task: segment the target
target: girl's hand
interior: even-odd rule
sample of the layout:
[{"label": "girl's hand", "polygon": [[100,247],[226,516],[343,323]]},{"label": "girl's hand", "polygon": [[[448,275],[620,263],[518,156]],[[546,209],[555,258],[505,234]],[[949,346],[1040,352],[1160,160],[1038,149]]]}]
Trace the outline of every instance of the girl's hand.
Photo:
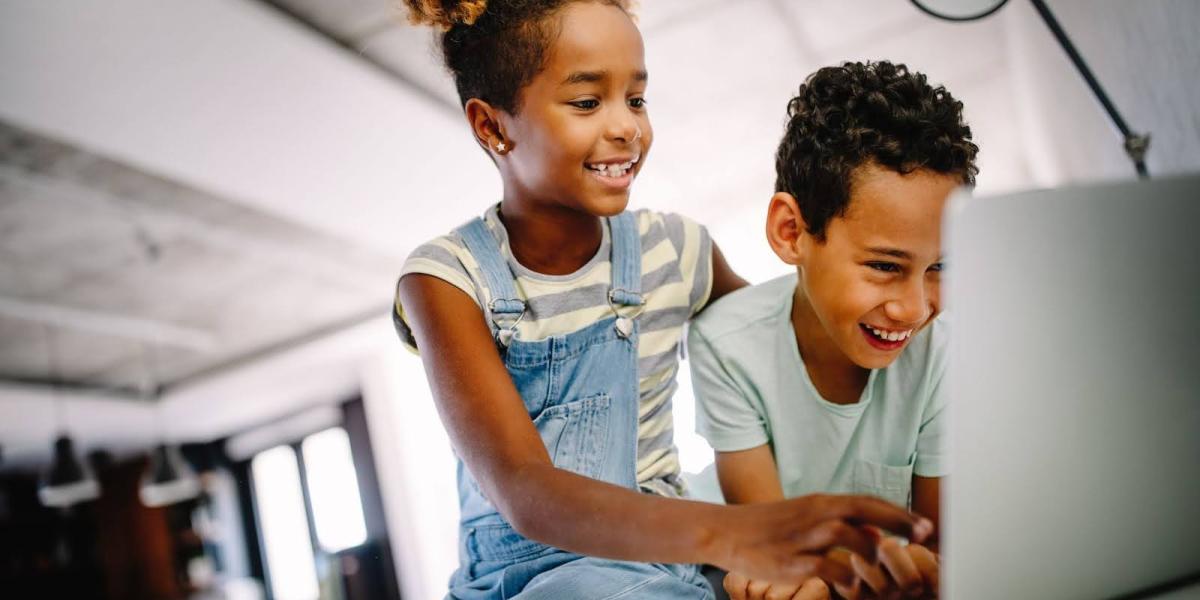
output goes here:
[{"label": "girl's hand", "polygon": [[842,547],[862,556],[876,556],[880,538],[874,526],[921,542],[932,533],[932,522],[877,498],[861,496],[810,495],[783,501],[727,507],[730,517],[723,520],[718,539],[723,550],[721,558],[711,563],[750,579],[800,585],[813,576],[848,589],[854,585],[856,574],[851,564],[829,557],[829,551]]}]

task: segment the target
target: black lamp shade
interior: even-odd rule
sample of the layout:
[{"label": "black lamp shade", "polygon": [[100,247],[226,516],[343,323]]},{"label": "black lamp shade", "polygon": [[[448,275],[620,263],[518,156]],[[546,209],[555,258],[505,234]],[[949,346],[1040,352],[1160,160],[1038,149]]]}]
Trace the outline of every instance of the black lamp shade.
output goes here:
[{"label": "black lamp shade", "polygon": [[142,480],[139,495],[143,504],[149,507],[161,507],[194,498],[200,493],[201,487],[198,479],[177,448],[159,445],[152,454],[148,468]]},{"label": "black lamp shade", "polygon": [[55,441],[52,463],[49,469],[44,475],[38,491],[39,498],[44,505],[52,507],[67,507],[77,503],[95,499],[99,496],[100,490],[99,485],[87,467],[77,458],[72,441],[68,436],[62,436]]}]

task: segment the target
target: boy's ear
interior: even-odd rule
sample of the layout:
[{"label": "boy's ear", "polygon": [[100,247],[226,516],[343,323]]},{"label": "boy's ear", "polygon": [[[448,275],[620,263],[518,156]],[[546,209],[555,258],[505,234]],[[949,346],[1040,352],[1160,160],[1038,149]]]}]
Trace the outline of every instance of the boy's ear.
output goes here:
[{"label": "boy's ear", "polygon": [[766,233],[769,244],[777,256],[787,264],[799,265],[803,258],[802,238],[807,234],[807,227],[796,200],[792,195],[785,192],[777,192],[772,197],[769,205],[766,223]]},{"label": "boy's ear", "polygon": [[473,98],[468,100],[464,108],[468,122],[478,143],[491,154],[503,154],[512,149],[512,142],[505,136],[503,126],[500,119],[500,111],[481,99]]}]

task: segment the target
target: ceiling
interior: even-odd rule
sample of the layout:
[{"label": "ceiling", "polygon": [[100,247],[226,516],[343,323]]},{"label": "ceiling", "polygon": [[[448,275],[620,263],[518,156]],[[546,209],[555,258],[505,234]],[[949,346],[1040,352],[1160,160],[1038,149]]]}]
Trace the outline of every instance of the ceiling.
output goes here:
[{"label": "ceiling", "polygon": [[393,275],[391,262],[353,244],[73,147],[0,123],[0,339],[0,380],[98,390],[135,397],[156,397],[169,388],[254,356],[380,315],[387,308],[380,298],[382,287]]}]

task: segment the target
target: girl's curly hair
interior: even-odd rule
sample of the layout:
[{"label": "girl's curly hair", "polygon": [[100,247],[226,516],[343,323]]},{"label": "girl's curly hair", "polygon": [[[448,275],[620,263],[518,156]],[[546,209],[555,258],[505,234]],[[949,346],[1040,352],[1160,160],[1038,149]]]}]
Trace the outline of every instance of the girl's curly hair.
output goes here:
[{"label": "girl's curly hair", "polygon": [[788,104],[788,124],[776,156],[776,191],[788,193],[795,197],[810,233],[822,240],[830,218],[846,214],[855,168],[872,163],[906,174],[922,168],[959,177],[964,184],[973,184],[978,170],[974,162],[979,148],[973,142],[970,127],[963,121],[962,106],[943,86],[932,87],[924,74],[911,72],[905,65],[883,62],[847,62],[840,66],[823,68],[808,77]]},{"label": "girl's curly hair", "polygon": [[[478,98],[512,114],[519,109],[521,90],[543,69],[546,52],[559,32],[557,20],[548,18],[570,3],[585,0],[403,0],[409,8],[409,20],[415,24],[433,25],[442,31],[441,49],[445,65],[453,76],[462,106],[471,98]],[[589,0],[615,6],[625,11],[630,12],[629,0]]]}]

